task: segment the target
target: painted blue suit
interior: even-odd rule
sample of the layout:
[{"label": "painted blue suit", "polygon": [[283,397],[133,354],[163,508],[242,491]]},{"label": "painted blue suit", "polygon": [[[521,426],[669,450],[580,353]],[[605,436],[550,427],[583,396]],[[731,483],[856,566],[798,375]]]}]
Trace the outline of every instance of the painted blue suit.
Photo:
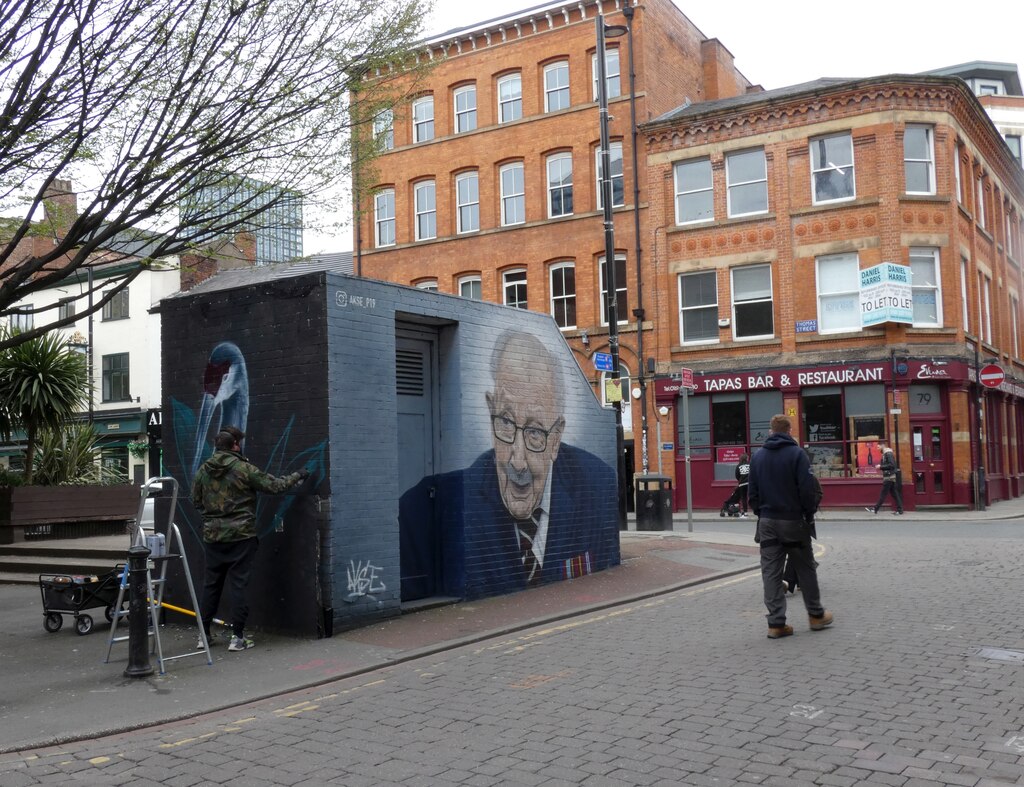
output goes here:
[{"label": "painted blue suit", "polygon": [[[515,519],[509,514],[500,493],[493,449],[480,455],[470,468],[428,477],[402,495],[400,506],[403,577],[412,572],[408,567],[415,558],[415,522],[424,523],[433,516],[442,542],[441,572],[445,593],[473,598],[504,593],[526,588],[526,576],[522,564]],[[550,508],[541,583],[579,576],[619,564],[616,479],[614,469],[586,450],[562,443],[552,469]]]}]

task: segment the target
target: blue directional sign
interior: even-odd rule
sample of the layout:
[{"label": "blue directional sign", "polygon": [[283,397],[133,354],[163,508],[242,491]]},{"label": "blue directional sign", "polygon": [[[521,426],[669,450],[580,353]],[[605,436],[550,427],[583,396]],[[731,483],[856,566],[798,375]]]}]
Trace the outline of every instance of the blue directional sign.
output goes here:
[{"label": "blue directional sign", "polygon": [[594,352],[593,359],[594,366],[597,371],[612,372],[613,368],[612,355],[608,353],[598,352]]}]

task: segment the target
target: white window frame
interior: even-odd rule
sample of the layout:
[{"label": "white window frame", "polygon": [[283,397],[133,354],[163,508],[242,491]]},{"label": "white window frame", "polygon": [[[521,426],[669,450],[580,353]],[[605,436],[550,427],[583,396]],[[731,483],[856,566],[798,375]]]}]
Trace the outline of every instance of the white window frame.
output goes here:
[{"label": "white window frame", "polygon": [[[623,146],[622,141],[611,141],[609,145],[609,157],[611,173],[612,199],[613,197],[612,208],[625,206],[625,192]],[[599,146],[595,152],[595,171],[597,175],[597,209],[603,209],[602,175],[603,174],[601,150]],[[615,183],[619,181],[621,197],[618,202],[615,198]],[[618,161],[618,167],[615,166]]]},{"label": "white window frame", "polygon": [[[548,218],[557,218],[573,215],[573,161],[571,152],[560,152],[547,157],[545,164],[547,187],[547,212]],[[555,213],[555,196],[557,192],[561,195],[562,211]],[[564,178],[566,163],[568,167],[568,184],[558,179]],[[569,210],[565,210],[566,202],[566,196],[568,196]],[[557,170],[553,173],[553,168]]]},{"label": "white window frame", "polygon": [[[616,304],[618,312],[617,325],[628,325],[628,284],[626,280],[628,276],[627,258],[626,254],[615,254],[614,259],[618,273],[618,267],[617,263],[622,262],[622,281],[616,276]],[[599,290],[601,325],[608,326],[607,301],[606,297],[608,292],[606,274],[605,256],[603,255],[598,259],[599,277]],[[620,303],[624,308],[619,309]]]},{"label": "white window frame", "polygon": [[[459,296],[474,300],[482,300],[482,282],[480,274],[462,276],[458,280],[458,286]],[[467,286],[471,290],[469,295],[465,294]],[[474,285],[476,285],[477,295],[473,294]]]},{"label": "white window frame", "polygon": [[[860,306],[860,274],[859,255],[855,252],[818,256],[815,261],[817,321],[819,334],[846,333],[862,330]],[[821,263],[842,261],[851,266],[854,272],[850,288],[831,290],[826,292],[822,290]],[[823,308],[823,299],[835,300],[842,299],[847,299],[852,302],[856,320],[854,325],[842,325],[838,327],[826,327],[825,312]]]},{"label": "white window frame", "polygon": [[963,197],[962,176],[961,169],[962,165],[961,156],[961,146],[956,143],[955,149],[954,171],[955,177],[955,189],[957,202],[963,205]]},{"label": "white window frame", "polygon": [[[729,153],[725,155],[726,175],[727,217],[732,218],[744,216],[767,214],[769,209],[769,200],[767,176],[767,163],[764,148],[752,148]],[[764,183],[764,208],[743,213],[734,212],[732,205],[732,193],[734,188],[753,185],[759,183]],[[763,176],[753,180],[732,182],[730,163],[733,158],[759,151],[761,155],[761,162],[763,169]]]},{"label": "white window frame", "polygon": [[[568,330],[576,328],[578,318],[576,314],[577,292],[575,277],[575,263],[571,261],[563,261],[550,265],[549,270],[550,298],[551,315],[558,325],[558,313],[556,305],[560,303],[566,306],[565,311],[568,312],[568,305],[571,301],[574,318],[571,324],[559,325],[560,330]],[[556,296],[556,274],[559,274],[563,285],[565,280],[564,274],[559,273],[570,268],[573,272],[573,286],[571,294],[564,292]]]},{"label": "white window frame", "polygon": [[[733,339],[738,342],[760,340],[774,338],[774,295],[772,267],[770,263],[759,263],[751,265],[736,266],[730,270],[730,284],[732,296],[731,301],[731,322]],[[745,305],[766,302],[772,304],[772,332],[765,334],[758,334],[743,336],[737,334],[738,319],[737,312],[737,305]],[[748,271],[755,268],[768,270],[768,297],[750,297],[740,300],[737,294],[736,274],[740,271]]]},{"label": "white window frame", "polygon": [[[528,293],[527,272],[525,268],[515,268],[502,272],[502,296],[504,305],[524,310],[528,308]],[[522,298],[517,297],[521,288]]]},{"label": "white window frame", "polygon": [[1019,327],[1019,300],[1014,293],[1009,293],[1010,322],[1011,342],[1013,357],[1020,358]]},{"label": "white window frame", "polygon": [[1012,226],[1011,213],[1008,204],[1004,210],[1005,222],[1005,233],[1004,244],[1008,257],[1015,258],[1015,253],[1014,241],[1012,233]]},{"label": "white window frame", "polygon": [[928,291],[934,293],[936,318],[936,322],[913,322],[913,327],[942,327],[943,323],[940,254],[938,248],[930,247],[911,247],[909,251],[911,266],[913,266],[914,257],[921,259],[925,257],[930,257],[935,280],[934,285],[925,284],[920,282],[920,277],[911,275],[912,295],[916,298],[917,294]]},{"label": "white window frame", "polygon": [[[425,180],[414,183],[415,240],[420,241],[433,239],[437,237],[437,215],[436,184],[434,180]],[[426,223],[426,228],[421,224]]]},{"label": "white window frame", "polygon": [[373,134],[374,138],[381,150],[388,151],[394,149],[394,116],[393,109],[382,109],[374,118],[373,125]]},{"label": "white window frame", "polygon": [[[383,189],[374,194],[374,205],[375,249],[396,245],[395,193],[395,189]],[[385,201],[383,207],[390,207],[390,211],[382,211],[382,197]],[[382,232],[389,228],[389,241]]]},{"label": "white window frame", "polygon": [[[567,60],[561,60],[548,64],[543,70],[544,88],[544,109],[545,113],[563,110],[569,108],[571,104],[569,73],[569,64]],[[552,96],[560,96],[564,95],[566,105],[552,107]],[[551,76],[557,80],[564,72],[564,84],[556,83],[553,87],[550,81]],[[561,99],[557,103],[562,104]]]},{"label": "white window frame", "polygon": [[[477,126],[477,95],[475,83],[456,88],[453,92],[454,126],[454,133],[458,134],[476,130]],[[459,104],[460,98],[467,95],[471,97],[471,104],[460,108]]]},{"label": "white window frame", "polygon": [[[606,67],[606,99],[610,100],[621,96],[621,70],[619,52],[619,47],[615,46],[610,47],[606,45],[605,63]],[[598,79],[597,56],[596,50],[592,55],[592,79],[593,101],[598,101]]]},{"label": "white window frame", "polygon": [[992,326],[991,303],[991,278],[983,273],[980,273],[981,280],[982,316],[982,328],[984,332],[981,338],[985,343],[992,344]]},{"label": "white window frame", "polygon": [[984,182],[984,174],[979,174],[976,179],[976,197],[975,204],[977,215],[977,219],[978,223],[982,229],[986,229],[986,214],[985,205]]},{"label": "white window frame", "polygon": [[428,280],[422,281],[416,284],[416,288],[427,291],[438,292],[438,283],[436,279]]},{"label": "white window frame", "polygon": [[412,102],[413,134],[413,143],[420,143],[432,140],[435,136],[434,121],[434,100],[432,95],[419,97]]},{"label": "white window frame", "polygon": [[[498,123],[502,124],[520,120],[523,116],[522,85],[522,77],[520,72],[514,72],[503,76],[497,80]],[[502,92],[505,85],[514,85],[509,96],[503,97]]]},{"label": "white window frame", "polygon": [[965,333],[970,333],[969,313],[968,300],[969,296],[968,289],[968,261],[966,257],[961,256],[961,295],[962,311],[963,329]]},{"label": "white window frame", "polygon": [[[845,131],[816,137],[809,140],[809,154],[811,173],[812,201],[813,205],[838,203],[856,199],[856,175],[855,152],[851,132]],[[850,165],[851,170],[850,179],[852,190],[852,194],[845,196],[826,199],[819,199],[815,175],[836,168],[841,174],[843,167],[827,160],[816,169],[814,164],[815,154],[814,147],[816,143],[845,136],[849,143]]]},{"label": "white window frame", "polygon": [[13,331],[26,332],[34,329],[34,320],[33,303],[24,303],[12,310],[9,317],[9,328]]},{"label": "white window frame", "polygon": [[[501,226],[511,226],[525,223],[525,170],[523,161],[506,164],[499,169],[499,181]],[[512,173],[513,182],[511,191],[506,191],[506,173]],[[521,190],[516,191],[514,182],[516,169],[522,184]],[[509,215],[509,206],[514,206],[512,218]]]},{"label": "white window frame", "polygon": [[[479,205],[479,173],[475,170],[461,173],[456,176],[455,181],[456,211],[457,234],[464,234],[478,232],[480,228]],[[474,181],[473,193],[468,195],[464,202],[461,184]],[[467,222],[467,218],[471,220]]]},{"label": "white window frame", "polygon": [[[717,270],[701,270],[680,274],[677,279],[677,295],[679,307],[679,332],[681,344],[689,346],[719,343],[719,338],[717,324],[718,318],[719,298]],[[715,287],[715,296],[714,303],[707,303],[694,306],[684,306],[683,293],[683,282],[686,277],[711,277]],[[715,327],[715,336],[707,338],[687,339],[685,331],[684,313],[688,311],[695,311],[698,310],[713,310]]]},{"label": "white window frame", "polygon": [[[907,124],[904,133],[904,177],[907,194],[921,194],[932,195],[936,193],[935,159],[934,146],[934,129],[931,125],[917,124]],[[923,131],[926,136],[927,158],[923,159],[909,157],[906,149],[907,137],[912,131]],[[914,164],[926,164],[928,187],[925,191],[909,189],[908,166]]]},{"label": "white window frame", "polygon": [[[714,175],[709,156],[676,162],[673,167],[674,177],[675,221],[678,226],[692,225],[714,221]],[[689,195],[706,193],[711,193],[711,215],[701,218],[682,220],[681,213],[681,200]],[[681,177],[685,166],[701,162],[707,162],[709,175],[708,185],[697,188],[682,190]]]}]

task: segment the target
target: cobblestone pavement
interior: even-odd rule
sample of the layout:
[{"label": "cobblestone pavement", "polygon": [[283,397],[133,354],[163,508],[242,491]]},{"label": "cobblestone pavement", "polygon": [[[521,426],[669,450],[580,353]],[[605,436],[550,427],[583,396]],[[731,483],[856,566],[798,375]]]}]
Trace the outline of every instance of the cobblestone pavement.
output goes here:
[{"label": "cobblestone pavement", "polygon": [[491,640],[346,680],[186,721],[52,749],[0,756],[0,783],[7,787],[35,784],[230,785],[637,784],[1003,785],[1024,783],[1024,642],[1016,603],[1024,591],[1024,541],[1002,529],[976,524],[960,535],[902,537],[903,525],[826,536],[820,568],[824,601],[837,614],[834,628],[811,633],[798,594],[789,602],[795,637],[767,640],[758,574],[745,574]]}]

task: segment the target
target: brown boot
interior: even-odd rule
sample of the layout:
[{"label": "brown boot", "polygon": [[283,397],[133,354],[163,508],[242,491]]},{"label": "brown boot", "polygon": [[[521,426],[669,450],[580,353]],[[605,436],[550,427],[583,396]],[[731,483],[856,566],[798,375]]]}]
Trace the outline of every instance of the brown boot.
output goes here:
[{"label": "brown boot", "polygon": [[785,625],[778,627],[769,627],[767,635],[768,639],[777,639],[793,635],[794,629],[789,625]]},{"label": "brown boot", "polygon": [[811,630],[816,631],[821,630],[829,626],[833,623],[834,615],[826,609],[820,617],[809,616],[809,625]]}]

